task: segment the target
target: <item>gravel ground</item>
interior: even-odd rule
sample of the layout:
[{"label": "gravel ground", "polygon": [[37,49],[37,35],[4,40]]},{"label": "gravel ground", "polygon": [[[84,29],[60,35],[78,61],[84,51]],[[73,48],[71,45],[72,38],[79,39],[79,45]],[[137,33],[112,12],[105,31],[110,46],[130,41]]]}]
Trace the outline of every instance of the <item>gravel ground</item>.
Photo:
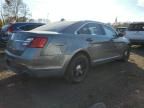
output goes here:
[{"label": "gravel ground", "polygon": [[69,84],[62,78],[54,78],[56,77],[50,78],[28,78],[23,76],[17,75],[7,70],[4,59],[4,55],[0,50],[0,108],[88,108],[92,106],[97,103],[105,104],[106,108],[144,108],[144,47],[133,47],[129,61],[126,63],[118,61],[111,62],[106,64],[98,65],[92,68],[86,80],[79,84]]}]

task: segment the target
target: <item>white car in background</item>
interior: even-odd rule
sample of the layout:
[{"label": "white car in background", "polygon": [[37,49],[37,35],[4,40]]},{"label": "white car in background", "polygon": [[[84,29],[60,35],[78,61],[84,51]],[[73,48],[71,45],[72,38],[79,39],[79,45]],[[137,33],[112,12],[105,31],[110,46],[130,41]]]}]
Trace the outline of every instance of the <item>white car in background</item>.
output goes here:
[{"label": "white car in background", "polygon": [[125,37],[128,38],[132,45],[144,45],[144,22],[134,22],[136,23],[131,23],[128,28],[126,32]]}]

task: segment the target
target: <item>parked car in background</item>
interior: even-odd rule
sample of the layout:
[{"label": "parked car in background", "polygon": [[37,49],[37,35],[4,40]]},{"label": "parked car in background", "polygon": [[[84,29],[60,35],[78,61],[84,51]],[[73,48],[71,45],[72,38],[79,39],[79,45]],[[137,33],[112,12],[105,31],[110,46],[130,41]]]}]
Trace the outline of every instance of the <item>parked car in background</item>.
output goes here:
[{"label": "parked car in background", "polygon": [[116,29],[118,33],[122,33],[120,34],[124,35],[126,34],[127,27],[117,27]]},{"label": "parked car in background", "polygon": [[16,23],[11,23],[3,26],[0,33],[0,46],[6,46],[6,44],[9,38],[12,34],[13,32],[22,31],[28,31],[40,26],[45,25],[42,23],[36,23],[22,22],[18,22]]},{"label": "parked car in background", "polygon": [[136,23],[131,23],[129,26],[127,32],[126,30],[126,34],[125,37],[129,39],[132,45],[144,45],[144,22],[134,22]]},{"label": "parked car in background", "polygon": [[27,32],[18,32],[13,34],[8,43],[6,51],[6,61],[9,68],[13,71],[17,73],[24,73],[35,76],[42,77],[50,76],[55,75],[60,75],[64,76],[66,80],[76,83],[83,81],[89,71],[90,66],[92,65],[106,62],[119,59],[125,61],[127,61],[129,57],[129,43],[128,39],[117,34],[115,30],[109,26],[99,22],[91,21],[65,21],[61,22],[57,22],[42,26]]}]

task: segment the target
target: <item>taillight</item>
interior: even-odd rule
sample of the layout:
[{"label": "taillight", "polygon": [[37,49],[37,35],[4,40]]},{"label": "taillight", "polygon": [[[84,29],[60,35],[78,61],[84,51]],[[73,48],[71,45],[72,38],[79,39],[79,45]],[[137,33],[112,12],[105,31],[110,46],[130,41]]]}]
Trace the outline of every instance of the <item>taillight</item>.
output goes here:
[{"label": "taillight", "polygon": [[32,39],[32,40],[28,46],[28,47],[33,48],[43,48],[47,42],[49,40],[45,37],[36,37]]},{"label": "taillight", "polygon": [[11,32],[9,33],[13,32],[13,29],[11,25],[8,29],[8,32]]}]

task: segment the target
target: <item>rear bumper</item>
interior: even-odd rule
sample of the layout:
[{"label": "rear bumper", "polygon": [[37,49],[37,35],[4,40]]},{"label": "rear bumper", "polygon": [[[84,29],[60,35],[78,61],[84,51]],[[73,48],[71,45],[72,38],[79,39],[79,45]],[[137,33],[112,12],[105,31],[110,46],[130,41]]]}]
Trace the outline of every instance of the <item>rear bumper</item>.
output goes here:
[{"label": "rear bumper", "polygon": [[61,67],[57,68],[42,69],[41,67],[41,69],[29,68],[25,65],[21,64],[19,64],[13,63],[12,65],[8,59],[7,62],[8,69],[18,74],[24,74],[22,73],[27,74],[31,76],[37,77],[41,77],[56,76],[63,76],[64,74],[64,72],[62,68]]},{"label": "rear bumper", "polygon": [[18,74],[22,74],[23,73],[27,74],[31,76],[37,77],[41,77],[56,76],[63,76],[64,74],[63,68],[61,67],[53,67],[43,68],[39,68],[29,67],[28,65],[14,62],[8,59],[6,59],[6,61],[8,69]]},{"label": "rear bumper", "polygon": [[47,55],[46,59],[48,59],[43,62],[45,63],[42,63],[43,59],[41,60],[28,60],[21,58],[16,57],[12,55],[9,55],[7,52],[6,55],[6,61],[8,68],[14,72],[19,74],[24,73],[25,73],[31,76],[40,77],[56,76],[63,76],[65,71],[66,65],[66,63],[68,59],[68,57],[65,57],[64,61],[63,59],[58,59],[60,62],[60,60],[63,61],[59,64],[57,63],[59,62],[54,59],[57,57],[50,57],[52,56],[48,57]]}]

